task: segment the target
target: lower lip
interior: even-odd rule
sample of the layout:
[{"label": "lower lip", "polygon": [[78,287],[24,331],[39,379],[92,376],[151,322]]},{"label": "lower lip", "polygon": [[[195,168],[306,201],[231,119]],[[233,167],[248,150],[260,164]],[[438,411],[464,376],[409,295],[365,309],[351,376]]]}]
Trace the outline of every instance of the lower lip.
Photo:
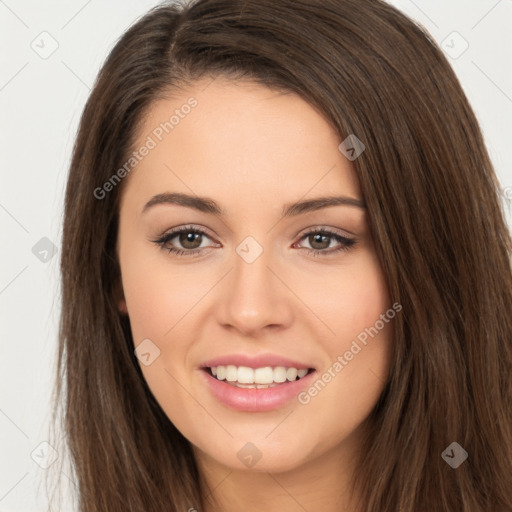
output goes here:
[{"label": "lower lip", "polygon": [[298,396],[299,393],[309,386],[317,371],[313,371],[301,379],[294,381],[288,381],[271,388],[265,388],[261,389],[253,388],[239,388],[221,381],[214,377],[206,370],[201,370],[202,377],[214,396],[223,404],[239,411],[252,412],[261,412],[273,410],[283,406]]}]

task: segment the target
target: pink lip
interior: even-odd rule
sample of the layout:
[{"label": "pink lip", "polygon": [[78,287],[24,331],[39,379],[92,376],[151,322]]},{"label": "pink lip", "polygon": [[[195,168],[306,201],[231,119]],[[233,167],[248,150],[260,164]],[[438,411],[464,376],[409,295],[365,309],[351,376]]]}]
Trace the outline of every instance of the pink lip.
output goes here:
[{"label": "pink lip", "polygon": [[269,354],[252,357],[241,354],[233,354],[220,357],[207,361],[202,364],[202,367],[215,367],[220,365],[225,366],[229,365],[240,366],[245,366],[250,368],[275,367],[282,366],[288,368],[307,369],[312,368],[312,366],[283,357]]},{"label": "pink lip", "polygon": [[[229,407],[239,411],[252,412],[261,412],[273,410],[281,407],[293,399],[297,397],[300,392],[311,385],[312,380],[316,377],[316,371],[311,372],[301,379],[294,381],[288,381],[271,388],[260,389],[254,388],[239,388],[219,380],[210,374],[208,370],[205,368],[200,371],[201,377],[212,393],[220,402]],[[290,367],[296,367],[295,363]],[[266,366],[274,366],[272,363]]]}]

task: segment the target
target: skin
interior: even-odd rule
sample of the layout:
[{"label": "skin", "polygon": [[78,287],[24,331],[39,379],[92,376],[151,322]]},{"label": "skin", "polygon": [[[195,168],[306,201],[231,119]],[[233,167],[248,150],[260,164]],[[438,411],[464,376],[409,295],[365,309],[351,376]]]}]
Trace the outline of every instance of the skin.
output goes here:
[{"label": "skin", "polygon": [[[280,216],[285,203],[335,194],[363,200],[353,164],[338,149],[341,139],[319,113],[297,95],[280,93],[248,81],[235,82],[220,78],[213,81],[200,81],[153,105],[139,127],[136,147],[143,145],[148,135],[193,95],[199,104],[140,162],[123,183],[117,251],[122,275],[122,295],[118,309],[129,316],[135,347],[148,337],[161,353],[149,366],[140,365],[149,387],[171,421],[192,444],[203,481],[219,504],[217,509],[208,498],[203,505],[206,511],[254,511],[353,510],[347,482],[360,449],[366,419],[382,392],[389,369],[393,322],[387,324],[306,406],[295,399],[277,410],[256,413],[233,410],[218,402],[202,381],[199,368],[205,360],[232,352],[249,354],[274,353],[307,362],[321,374],[349,349],[353,340],[391,307],[385,278],[376,256],[365,209],[344,205],[333,206],[287,218]],[[176,256],[152,241],[174,228],[190,224],[207,232],[202,238],[200,256]],[[141,213],[145,204],[157,193],[179,192],[212,198],[226,211],[221,217],[178,205],[158,204]],[[357,241],[348,251],[326,254],[341,245],[333,236],[322,243],[303,235],[310,228],[325,228]],[[235,248],[248,236],[252,236],[264,250],[251,265],[238,255]],[[263,455],[253,468],[245,467],[236,454],[250,440]],[[177,236],[166,245],[188,250],[200,245]],[[313,257],[310,248],[325,252]]]}]

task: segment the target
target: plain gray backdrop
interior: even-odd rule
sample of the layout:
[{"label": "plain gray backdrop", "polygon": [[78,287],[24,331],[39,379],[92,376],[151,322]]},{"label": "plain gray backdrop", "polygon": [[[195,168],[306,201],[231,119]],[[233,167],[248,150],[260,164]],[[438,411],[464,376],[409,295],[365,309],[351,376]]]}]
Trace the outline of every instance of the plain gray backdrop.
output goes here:
[{"label": "plain gray backdrop", "polygon": [[[2,390],[0,397],[0,512],[47,510],[43,481],[49,465],[63,454],[47,445],[50,396],[52,390],[60,306],[58,266],[61,246],[63,200],[68,166],[79,118],[99,68],[118,38],[130,24],[158,2],[148,0],[112,0],[30,1],[0,0],[0,24],[1,58],[0,75],[1,143],[0,149],[1,167],[0,223],[2,231],[0,250],[0,312],[1,346],[0,375]],[[488,149],[503,187],[503,198],[512,198],[512,36],[512,0],[389,0],[392,4],[422,24],[442,47],[456,72],[480,122]],[[71,504],[62,510],[73,510]]]}]

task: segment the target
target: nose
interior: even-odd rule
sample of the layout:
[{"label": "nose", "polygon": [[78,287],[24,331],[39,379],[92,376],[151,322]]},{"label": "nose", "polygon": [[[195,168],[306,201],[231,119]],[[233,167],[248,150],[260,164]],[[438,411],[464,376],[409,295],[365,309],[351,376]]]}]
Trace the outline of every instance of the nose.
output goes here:
[{"label": "nose", "polygon": [[256,260],[250,263],[236,253],[233,259],[233,267],[223,282],[222,295],[219,300],[217,311],[219,323],[225,327],[237,330],[244,335],[256,337],[260,336],[268,329],[279,330],[289,327],[293,318],[293,295],[283,283],[286,279],[277,262],[275,258],[271,258],[270,251],[264,250]]}]

